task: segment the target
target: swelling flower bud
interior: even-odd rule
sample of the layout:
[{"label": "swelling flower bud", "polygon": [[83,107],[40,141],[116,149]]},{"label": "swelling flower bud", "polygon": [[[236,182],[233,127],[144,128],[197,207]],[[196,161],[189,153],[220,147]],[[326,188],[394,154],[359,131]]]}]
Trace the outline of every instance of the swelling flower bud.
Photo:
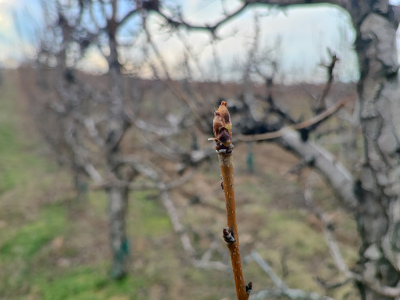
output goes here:
[{"label": "swelling flower bud", "polygon": [[227,108],[227,102],[223,100],[220,106],[216,112],[215,111],[213,122],[213,130],[215,138],[216,141],[222,143],[225,147],[229,147],[231,145],[232,141],[232,131],[231,133],[232,125],[231,120],[229,112]]}]

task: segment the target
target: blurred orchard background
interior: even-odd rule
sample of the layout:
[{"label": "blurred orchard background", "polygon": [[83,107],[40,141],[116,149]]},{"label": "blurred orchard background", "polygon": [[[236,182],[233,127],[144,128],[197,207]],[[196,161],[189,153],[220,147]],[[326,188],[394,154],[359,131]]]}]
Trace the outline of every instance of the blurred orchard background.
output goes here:
[{"label": "blurred orchard background", "polygon": [[131,299],[236,299],[229,254],[222,236],[226,215],[218,161],[212,136],[212,119],[221,101],[227,101],[233,124],[236,202],[244,275],[254,286],[249,299],[400,299],[400,106],[398,37],[397,32],[400,16],[399,1],[371,0],[0,0],[0,299],[68,299],[81,300],[104,299],[120,300]]}]

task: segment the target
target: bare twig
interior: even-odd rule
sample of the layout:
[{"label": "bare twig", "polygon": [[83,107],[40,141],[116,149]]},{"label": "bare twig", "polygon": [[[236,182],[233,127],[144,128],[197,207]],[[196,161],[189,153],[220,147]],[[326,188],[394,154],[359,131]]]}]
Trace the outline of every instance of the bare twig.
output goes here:
[{"label": "bare twig", "polygon": [[193,246],[187,231],[180,221],[179,213],[169,195],[169,191],[174,188],[181,185],[186,182],[191,178],[192,174],[190,171],[185,175],[173,181],[167,182],[166,183],[161,179],[166,176],[164,175],[162,169],[157,168],[149,162],[135,157],[126,157],[120,159],[121,163],[126,163],[134,167],[138,172],[154,181],[154,187],[160,191],[161,195],[161,201],[171,221],[173,229],[180,239],[183,248],[190,260],[190,261],[194,266],[205,269],[213,269],[221,271],[228,271],[228,266],[219,261],[212,261],[204,259],[200,260],[196,258],[196,251]]},{"label": "bare twig", "polygon": [[321,222],[323,226],[323,232],[328,246],[331,254],[334,260],[336,267],[348,278],[352,278],[353,276],[344,260],[339,247],[333,234],[330,224],[327,219],[326,215],[320,210],[314,207],[313,203],[312,192],[308,181],[304,194],[305,202],[307,206]]},{"label": "bare twig", "polygon": [[336,55],[337,54],[332,54],[330,50],[328,49],[329,53],[331,57],[331,62],[327,67],[326,65],[328,76],[328,80],[321,95],[317,98],[313,108],[315,114],[319,114],[325,110],[325,99],[329,92],[331,88],[334,79],[333,70],[335,66],[337,61],[339,60]]},{"label": "bare twig", "polygon": [[319,277],[316,277],[315,280],[326,290],[333,290],[344,286],[350,283],[352,283],[352,281],[351,279],[347,279],[341,282],[331,283],[327,283],[326,281]]},{"label": "bare twig", "polygon": [[232,125],[227,107],[227,103],[224,100],[215,114],[213,124],[216,145],[223,182],[223,188],[225,196],[227,219],[227,228],[224,228],[223,235],[230,253],[233,273],[238,300],[247,300],[252,286],[251,281],[247,286],[245,283],[242,270],[239,243],[239,237],[237,228],[237,224],[235,202],[234,186],[232,145],[231,142],[232,135],[231,131]]},{"label": "bare twig", "polygon": [[[148,29],[146,25],[146,19],[144,19],[143,22],[146,35],[148,43],[156,55],[160,63],[166,78],[167,79],[163,80],[158,76],[157,72],[154,72],[156,77],[158,77],[171,91],[178,99],[187,104],[190,109],[193,113],[200,124],[202,119],[199,113],[193,100],[188,97],[181,91],[175,88],[171,79],[167,65],[164,59],[153,40],[151,34]],[[153,70],[156,70],[153,65]]]},{"label": "bare twig", "polygon": [[344,106],[345,102],[344,100],[338,103],[320,114],[310,119],[297,124],[292,126],[285,127],[277,131],[262,134],[245,136],[246,135],[241,135],[237,138],[242,141],[256,141],[272,139],[280,137],[293,130],[297,130],[301,129],[306,128],[312,125],[320,122],[326,119],[337,111]]},{"label": "bare twig", "polygon": [[265,262],[257,251],[253,250],[252,249],[251,255],[253,258],[261,268],[270,278],[278,289],[288,289],[287,285],[283,282],[269,265]]},{"label": "bare twig", "polygon": [[264,299],[267,297],[286,297],[293,300],[333,300],[332,298],[321,296],[315,293],[308,293],[304,291],[296,289],[292,289],[287,286],[277,275],[274,271],[265,260],[263,260],[260,254],[256,250],[252,250],[251,255],[254,260],[271,279],[277,289],[268,289],[260,291],[254,294],[250,299]]},{"label": "bare twig", "polygon": [[163,11],[157,10],[158,14],[164,18],[171,26],[176,27],[182,26],[192,30],[206,30],[210,32],[211,32],[211,34],[215,36],[215,33],[218,28],[244,11],[246,8],[248,4],[246,1],[245,3],[232,13],[224,17],[224,18],[217,22],[213,25],[209,25],[199,26],[193,25],[185,21],[181,18],[178,19],[167,16]]}]

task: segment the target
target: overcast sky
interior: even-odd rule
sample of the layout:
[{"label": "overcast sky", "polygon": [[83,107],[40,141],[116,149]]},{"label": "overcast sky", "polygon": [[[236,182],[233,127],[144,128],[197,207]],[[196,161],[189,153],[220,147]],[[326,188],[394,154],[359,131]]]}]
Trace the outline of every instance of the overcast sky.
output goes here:
[{"label": "overcast sky", "polygon": [[[351,26],[349,17],[345,11],[330,5],[319,5],[311,7],[299,6],[284,10],[278,9],[272,10],[264,6],[247,10],[237,18],[223,26],[218,34],[222,36],[228,36],[233,32],[238,31],[233,38],[228,38],[218,43],[218,53],[223,55],[223,65],[228,66],[244,63],[246,58],[246,52],[254,36],[254,15],[258,13],[260,22],[260,40],[259,53],[261,54],[277,47],[277,41],[280,40],[280,45],[278,50],[271,53],[280,65],[281,72],[285,74],[286,80],[295,81],[301,78],[307,80],[324,80],[325,70],[317,65],[321,63],[329,63],[327,49],[328,48],[337,53],[341,60],[338,66],[337,70],[342,80],[355,80],[358,75],[356,71],[356,59],[352,47],[355,36]],[[210,23],[221,18],[223,12],[220,1],[193,0],[189,1],[185,9],[192,22],[200,24]],[[190,39],[191,43],[200,46],[207,43],[208,35],[199,33],[192,33]],[[170,53],[169,59],[173,61],[175,52],[176,42],[167,43],[164,51]],[[229,0],[229,7],[231,11],[240,6],[240,1]],[[204,64],[213,65],[211,49],[209,49],[207,59],[203,59]]]},{"label": "overcast sky", "polygon": [[[330,5],[318,5],[316,6],[299,6],[284,10],[278,9],[271,9],[264,6],[248,9],[237,18],[220,28],[218,35],[226,38],[216,44],[217,52],[221,58],[221,62],[224,72],[224,80],[235,79],[240,76],[235,70],[245,63],[247,50],[254,36],[254,14],[259,15],[260,35],[259,56],[267,53],[279,63],[280,69],[286,81],[297,81],[301,79],[309,81],[324,81],[325,70],[317,65],[324,62],[328,63],[327,47],[339,55],[340,60],[336,69],[339,79],[346,81],[357,79],[356,57],[352,48],[354,35],[348,14],[343,10]],[[0,0],[0,66],[13,67],[26,56],[33,57],[35,52],[34,46],[35,28],[41,27],[42,17],[39,4],[41,0]],[[174,0],[161,1],[165,7],[180,5],[183,11],[187,21],[198,24],[213,23],[221,18],[223,14],[222,2],[227,10],[233,11],[242,4],[236,0]],[[161,49],[162,54],[173,69],[181,63],[183,46],[177,37],[159,29],[159,24],[163,21],[158,17],[154,15],[150,19],[150,28]],[[193,32],[186,35],[187,39],[193,47],[194,51],[200,53],[201,64],[208,76],[212,78],[216,76],[215,67],[211,46],[207,46],[210,40],[210,35],[202,32]],[[93,69],[101,69],[105,65],[100,56],[93,51],[88,56],[85,66],[89,66]],[[126,25],[134,27],[138,22],[134,20]],[[13,21],[17,15],[19,22]],[[269,52],[272,48],[276,51]]]}]

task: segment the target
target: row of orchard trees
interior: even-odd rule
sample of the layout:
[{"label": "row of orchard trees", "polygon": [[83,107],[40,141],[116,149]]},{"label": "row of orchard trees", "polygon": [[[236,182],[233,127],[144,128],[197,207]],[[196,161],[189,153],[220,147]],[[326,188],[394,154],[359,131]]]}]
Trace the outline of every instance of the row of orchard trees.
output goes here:
[{"label": "row of orchard trees", "polygon": [[[356,172],[352,165],[346,168],[324,149],[312,135],[328,116],[339,109],[343,103],[328,108],[325,99],[332,83],[332,70],[337,59],[334,55],[328,69],[329,79],[323,92],[315,101],[313,112],[316,117],[300,124],[276,104],[271,88],[265,97],[263,116],[255,114],[257,103],[250,75],[255,72],[260,73],[256,52],[258,48],[257,31],[253,42],[249,49],[249,58],[243,70],[242,105],[237,106],[240,122],[234,128],[237,133],[262,135],[241,136],[237,142],[269,139],[296,155],[306,164],[314,168],[331,187],[342,208],[354,216],[361,242],[358,265],[353,271],[347,267],[331,238],[329,246],[339,269],[358,288],[361,299],[397,299],[400,295],[400,269],[397,243],[400,212],[399,162],[400,136],[399,116],[400,111],[396,35],[400,15],[397,7],[390,4],[388,0],[254,0],[242,1],[238,8],[213,24],[195,26],[178,10],[174,13],[165,9],[159,1],[106,1],[84,0],[48,4],[44,9],[48,23],[42,38],[38,58],[39,77],[44,78],[42,84],[50,84],[56,93],[43,100],[38,116],[51,119],[53,126],[40,126],[44,136],[63,160],[68,162],[78,189],[89,179],[106,192],[109,203],[109,220],[110,242],[113,255],[113,276],[118,277],[125,275],[128,249],[125,221],[129,190],[149,186],[160,190],[161,199],[185,250],[195,265],[222,269],[226,266],[219,262],[197,260],[190,238],[181,222],[167,191],[188,178],[188,169],[195,167],[213,152],[181,141],[195,141],[199,132],[211,133],[210,109],[214,108],[218,94],[212,94],[213,89],[197,85],[190,81],[191,69],[200,65],[188,44],[183,54],[188,80],[174,81],[149,28],[148,19],[151,14],[158,14],[165,22],[166,27],[178,33],[182,30],[203,30],[216,40],[220,29],[245,10],[251,10],[257,5],[273,5],[280,8],[295,5],[332,4],[345,10],[350,15],[356,35],[355,50],[358,56],[360,76],[357,86],[359,105],[356,117],[352,121],[353,131],[348,146],[355,145],[357,129],[361,128],[363,144],[362,154],[351,158],[351,164],[361,162],[361,169]],[[123,74],[128,72],[136,76],[147,70],[168,89],[170,101],[180,102],[179,109],[163,123],[146,122],[140,118],[141,105],[146,98],[146,85],[134,80],[129,85]],[[107,66],[106,85],[100,87],[75,71],[86,53],[95,49],[101,54]],[[56,73],[47,79],[44,70],[50,65],[56,66]],[[263,75],[269,88],[273,83],[273,73]],[[171,168],[162,169],[169,164],[174,164],[180,172],[170,172]],[[139,49],[133,57],[130,49]],[[129,147],[123,147],[125,139],[129,141]],[[159,98],[157,105],[165,99]],[[290,298],[296,295],[286,293]],[[208,82],[209,87],[216,85]]]}]

